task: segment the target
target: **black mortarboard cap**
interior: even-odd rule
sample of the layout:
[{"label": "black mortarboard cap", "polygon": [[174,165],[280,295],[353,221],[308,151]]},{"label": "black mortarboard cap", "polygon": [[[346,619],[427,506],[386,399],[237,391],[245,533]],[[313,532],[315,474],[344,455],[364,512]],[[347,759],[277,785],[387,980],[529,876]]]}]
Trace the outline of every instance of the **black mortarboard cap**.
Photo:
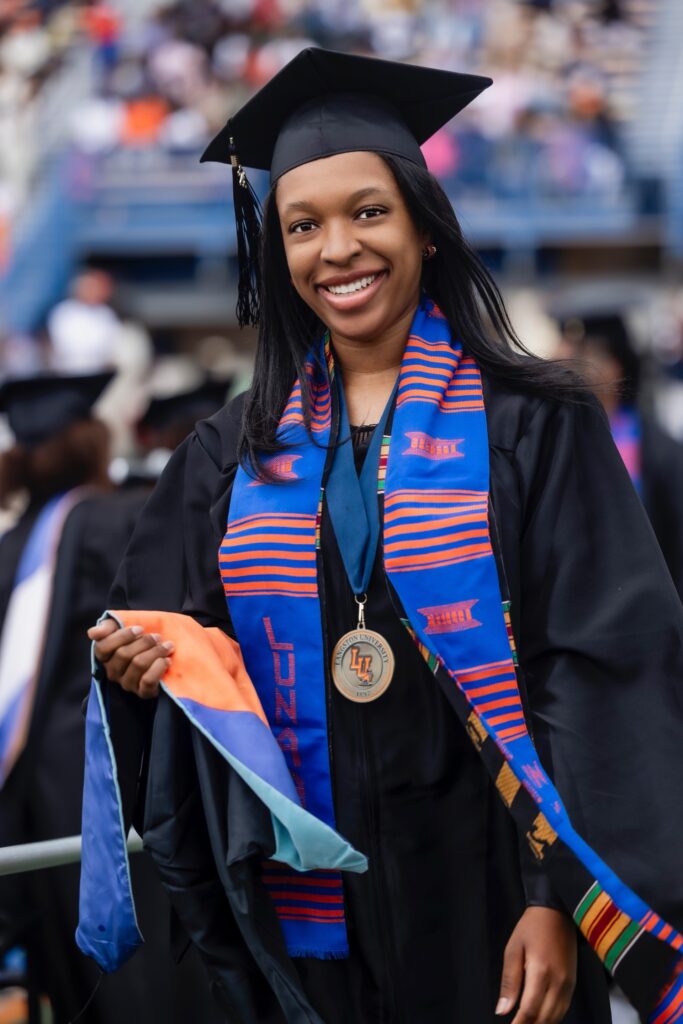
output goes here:
[{"label": "black mortarboard cap", "polygon": [[29,377],[18,377],[5,380],[0,387],[0,411],[5,413],[17,443],[25,447],[34,447],[74,423],[90,417],[93,406],[114,376],[112,371],[89,375],[70,376],[45,373]]},{"label": "black mortarboard cap", "polygon": [[138,422],[138,429],[147,430],[162,430],[180,423],[189,423],[191,428],[199,420],[211,416],[224,405],[232,379],[207,381],[193,389],[168,395],[152,397],[144,414]]},{"label": "black mortarboard cap", "polygon": [[622,367],[625,379],[624,394],[631,396],[635,394],[639,386],[641,369],[641,358],[634,345],[631,332],[624,317],[620,311],[595,311],[580,313],[577,317],[566,319],[563,325],[564,331],[575,334],[580,344],[597,344],[609,353]]},{"label": "black mortarboard cap", "polygon": [[232,164],[240,275],[238,294],[238,318],[241,325],[258,321],[260,207],[244,173],[243,166],[269,170],[272,183],[289,170],[314,160],[346,152],[367,151],[401,156],[425,166],[420,146],[491,84],[489,78],[309,47],[297,55],[233,116],[208,146],[201,159]]}]

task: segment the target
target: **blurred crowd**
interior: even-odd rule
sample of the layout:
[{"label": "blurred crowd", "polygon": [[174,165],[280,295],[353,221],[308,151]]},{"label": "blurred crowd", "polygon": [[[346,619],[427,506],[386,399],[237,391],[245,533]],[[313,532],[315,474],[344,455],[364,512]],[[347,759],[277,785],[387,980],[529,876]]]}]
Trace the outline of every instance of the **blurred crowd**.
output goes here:
[{"label": "blurred crowd", "polygon": [[99,47],[98,91],[74,117],[74,138],[88,151],[127,146],[159,145],[170,152],[196,151],[236,108],[304,46],[317,45],[489,74],[497,81],[496,97],[483,97],[466,116],[431,140],[426,153],[434,170],[450,187],[511,196],[548,195],[590,195],[608,198],[619,192],[626,174],[617,127],[632,114],[626,81],[639,71],[643,27],[631,17],[627,1],[539,2],[464,0],[352,0],[348,2],[313,0],[182,0],[153,10],[133,35],[125,30]]},{"label": "blurred crowd", "polygon": [[41,106],[73,46],[87,39],[90,30],[86,16],[86,6],[73,3],[61,3],[54,0],[0,0],[0,271],[7,258],[12,221],[29,196],[43,148],[39,129]]},{"label": "blurred crowd", "polygon": [[[97,409],[110,430],[112,445],[112,476],[118,484],[132,477],[150,482],[161,471],[170,452],[193,427],[195,421],[216,411],[226,399],[242,391],[250,382],[253,353],[227,335],[216,334],[197,339],[190,353],[163,350],[153,332],[129,317],[117,300],[115,282],[110,273],[95,267],[82,267],[73,279],[67,295],[49,313],[44,330],[35,337],[10,334],[0,346],[0,380],[50,373],[73,376],[113,371],[114,376]],[[0,452],[9,442],[0,415]]]},{"label": "blurred crowd", "polygon": [[512,198],[582,196],[608,202],[618,196],[629,175],[618,130],[633,114],[634,86],[642,57],[648,10],[656,0],[425,0],[181,0],[165,5],[145,3],[123,7],[112,0],[1,0],[0,5],[0,256],[13,213],[21,204],[42,151],[35,129],[41,95],[70,54],[87,51],[88,59],[75,92],[78,98],[65,129],[77,147],[90,154],[155,147],[170,155],[197,152],[233,110],[305,45],[316,45],[490,74],[499,87],[431,141],[426,152],[432,167],[451,189]]}]

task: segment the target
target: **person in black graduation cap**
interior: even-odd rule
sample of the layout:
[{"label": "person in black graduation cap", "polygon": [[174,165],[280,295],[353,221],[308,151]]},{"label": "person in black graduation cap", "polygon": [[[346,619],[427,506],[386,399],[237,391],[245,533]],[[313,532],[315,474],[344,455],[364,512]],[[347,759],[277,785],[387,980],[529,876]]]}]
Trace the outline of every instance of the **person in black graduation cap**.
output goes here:
[{"label": "person in black graduation cap", "polygon": [[[0,411],[6,414],[16,444],[0,455],[0,502],[3,507],[25,496],[29,501],[15,525],[0,538],[0,846],[72,836],[80,832],[84,725],[82,706],[89,665],[89,649],[83,632],[102,605],[146,495],[113,493],[107,474],[110,442],[108,429],[91,411],[114,374],[108,372],[83,376],[44,375],[6,380],[0,387]],[[66,1023],[82,1009],[95,987],[99,973],[75,946],[79,868],[74,865],[2,878],[0,889],[0,941],[2,952],[16,945],[27,949],[30,984],[49,998],[55,1022]],[[172,962],[163,924],[170,917],[167,900],[150,868],[140,861],[132,868],[145,893],[141,913],[158,941],[141,958],[101,987],[87,1011],[87,1020],[96,1024],[121,1021],[184,1020],[207,1000],[204,983],[192,990],[192,968],[168,981]]]},{"label": "person in black graduation cap", "polygon": [[131,458],[117,458],[111,468],[112,476],[118,485],[124,488],[153,486],[173,452],[193,430],[198,421],[209,417],[222,407],[232,383],[232,379],[208,380],[195,388],[162,396],[152,396],[144,412],[135,425],[135,431],[138,453]]},{"label": "person in black graduation cap", "polygon": [[[191,940],[201,949],[227,1019],[243,1022],[478,1022],[606,1024],[610,1016],[601,958],[646,1020],[679,1020],[683,910],[679,867],[683,836],[679,774],[683,616],[670,579],[599,408],[567,371],[523,352],[495,285],[465,239],[446,196],[426,168],[419,145],[491,84],[484,78],[310,49],[302,52],[230,120],[203,157],[232,164],[241,274],[238,311],[242,323],[260,323],[253,389],[194,430],[173,456],[137,528],[108,602],[127,622],[107,621],[89,630],[108,704],[126,822],[144,803],[145,837]],[[367,856],[370,863],[312,853],[305,864],[326,870],[298,875],[296,850],[273,811],[282,801],[239,766],[254,756],[246,715],[233,740],[211,734],[217,707],[185,706],[172,686],[187,683],[187,659],[221,634],[234,637],[289,772],[293,800]],[[182,650],[131,624],[151,609],[169,638],[180,612],[207,628]],[[271,170],[262,227],[244,166]],[[155,727],[146,730],[141,697],[156,699]],[[149,774],[144,793],[136,782],[136,765],[147,750]]]},{"label": "person in black graduation cap", "polygon": [[641,408],[641,379],[644,361],[636,350],[624,317],[619,312],[588,312],[581,316],[565,317],[562,322],[563,334],[562,353],[582,360],[588,371],[591,385],[606,411],[614,439],[634,485],[644,504],[679,594],[683,599],[683,446],[662,429],[651,414]]},{"label": "person in black graduation cap", "polygon": [[208,418],[220,409],[225,403],[231,380],[208,380],[191,389],[170,394],[151,397],[147,408],[136,424],[136,433],[138,442],[146,454],[161,448],[173,452],[192,431],[199,420]]}]

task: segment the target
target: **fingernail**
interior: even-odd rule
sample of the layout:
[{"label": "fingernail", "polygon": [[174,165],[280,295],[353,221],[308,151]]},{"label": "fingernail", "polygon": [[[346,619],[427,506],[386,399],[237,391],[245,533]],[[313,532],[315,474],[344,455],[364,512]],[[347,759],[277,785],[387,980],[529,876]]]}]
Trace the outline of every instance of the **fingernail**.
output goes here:
[{"label": "fingernail", "polygon": [[508,1014],[512,1006],[511,999],[503,997],[504,998],[500,998],[497,1004],[495,1012],[496,1015],[503,1015]]},{"label": "fingernail", "polygon": [[175,646],[173,642],[169,641],[165,641],[161,646],[166,650],[170,652],[172,652],[175,650]]},{"label": "fingernail", "polygon": [[152,633],[151,636],[157,642],[161,640],[161,635],[157,633]]},{"label": "fingernail", "polygon": [[144,633],[143,627],[139,625],[135,625],[131,627],[131,631],[133,635],[138,636]]}]

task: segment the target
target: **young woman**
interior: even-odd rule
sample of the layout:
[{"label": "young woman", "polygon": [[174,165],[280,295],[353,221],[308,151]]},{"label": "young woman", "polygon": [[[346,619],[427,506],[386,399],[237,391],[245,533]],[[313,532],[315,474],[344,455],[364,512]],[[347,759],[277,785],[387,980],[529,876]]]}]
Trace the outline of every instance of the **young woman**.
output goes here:
[{"label": "young woman", "polygon": [[[564,371],[520,353],[496,288],[465,241],[447,198],[424,166],[418,144],[480,91],[488,80],[312,50],[304,52],[234,118],[208,151],[208,158],[233,160],[238,220],[247,236],[251,214],[239,161],[271,169],[272,188],[264,209],[259,352],[252,392],[197,428],[168,467],[137,528],[109,603],[119,617],[91,628],[121,777],[124,819],[145,798],[145,838],[191,939],[200,947],[229,1020],[442,1024],[446,1021],[599,1024],[610,1020],[601,958],[641,1010],[660,1022],[678,1020],[681,904],[678,864],[681,801],[671,773],[678,758],[683,624],[679,602],[601,412]],[[285,830],[286,813],[247,762],[274,734],[294,785],[291,799],[369,858],[340,847],[303,865],[328,871],[294,872],[306,828]],[[247,705],[230,704],[219,685],[208,698],[188,677],[210,675],[209,660],[192,660],[224,633],[236,639],[271,732],[253,744]],[[226,645],[224,685],[248,686]],[[142,700],[159,695],[151,732]],[[243,316],[255,296],[243,279]],[[143,751],[147,774],[144,793],[137,780]]]}]

